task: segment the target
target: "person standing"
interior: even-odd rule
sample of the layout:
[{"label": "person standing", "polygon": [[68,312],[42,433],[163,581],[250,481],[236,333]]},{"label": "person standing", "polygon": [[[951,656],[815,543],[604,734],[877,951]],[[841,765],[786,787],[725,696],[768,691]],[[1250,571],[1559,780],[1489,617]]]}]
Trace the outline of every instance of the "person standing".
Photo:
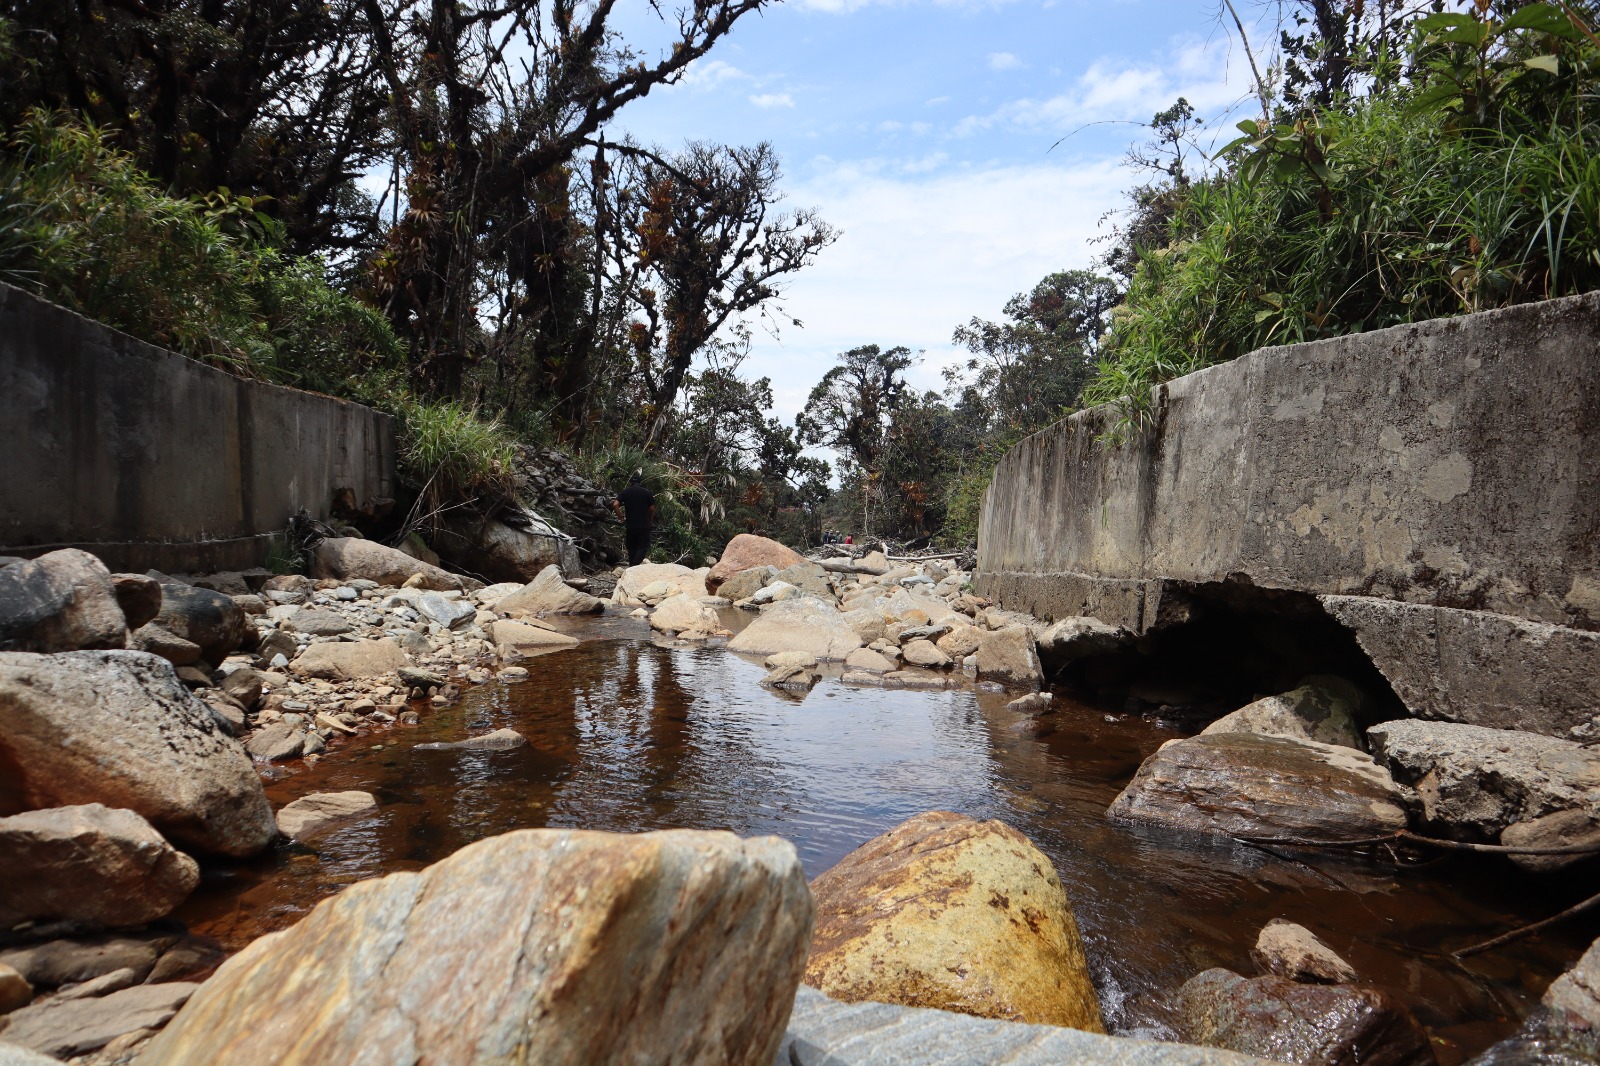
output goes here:
[{"label": "person standing", "polygon": [[655,497],[642,483],[642,472],[636,471],[631,475],[629,485],[619,493],[613,503],[613,511],[624,520],[626,550],[630,566],[636,566],[643,562],[649,550],[651,533],[656,512]]}]

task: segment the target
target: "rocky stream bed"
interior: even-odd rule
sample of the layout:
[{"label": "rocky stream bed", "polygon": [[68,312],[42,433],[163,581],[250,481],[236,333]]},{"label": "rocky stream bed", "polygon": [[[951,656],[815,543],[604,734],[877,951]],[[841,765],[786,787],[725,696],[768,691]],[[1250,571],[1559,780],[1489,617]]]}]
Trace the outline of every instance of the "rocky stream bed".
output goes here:
[{"label": "rocky stream bed", "polygon": [[[1600,1015],[1600,927],[1583,917],[1463,959],[1450,954],[1589,897],[1600,814],[1600,755],[1574,740],[1404,718],[1367,676],[1312,673],[1241,703],[1128,673],[1148,647],[1093,618],[1046,624],[987,604],[951,560],[807,559],[760,537],[737,537],[713,567],[648,565],[568,583],[553,565],[529,581],[486,586],[362,539],[327,538],[303,575],[112,575],[89,554],[66,550],[0,568],[0,1062],[553,1061],[1295,1063],[1593,1062]],[[1487,855],[1426,841],[1523,850]]]}]

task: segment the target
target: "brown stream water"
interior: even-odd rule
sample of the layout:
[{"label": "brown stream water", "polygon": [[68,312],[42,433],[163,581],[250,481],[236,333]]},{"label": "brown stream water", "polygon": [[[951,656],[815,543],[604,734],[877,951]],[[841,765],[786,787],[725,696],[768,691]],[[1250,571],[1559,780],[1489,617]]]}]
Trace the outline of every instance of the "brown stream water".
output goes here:
[{"label": "brown stream water", "polygon": [[[1434,1035],[1443,1066],[1461,1061],[1513,1029],[1547,986],[1600,931],[1600,921],[1574,920],[1546,934],[1457,964],[1447,952],[1560,910],[1593,891],[1577,873],[1536,878],[1495,859],[1464,857],[1413,869],[1299,853],[1278,857],[1247,846],[1108,822],[1103,811],[1148,753],[1183,731],[1151,719],[1108,712],[1058,695],[1053,733],[1038,737],[1004,706],[1013,693],[889,691],[841,685],[836,672],[804,696],[763,689],[761,664],[721,648],[660,646],[641,622],[609,617],[571,626],[590,640],[576,648],[528,661],[531,682],[472,688],[455,707],[425,713],[421,726],[335,741],[317,766],[269,770],[268,793],[276,807],[315,791],[364,789],[379,797],[378,813],[303,845],[283,843],[247,865],[213,868],[179,916],[232,948],[299,920],[315,903],[360,879],[426,866],[471,842],[509,830],[545,826],[627,831],[680,827],[779,835],[793,842],[812,877],[861,843],[921,811],[943,809],[1006,821],[1033,839],[1055,862],[1081,927],[1108,1022],[1118,1034],[1174,1038],[1176,988],[1197,972],[1218,965],[1253,974],[1248,952],[1262,924],[1278,916],[1302,923],[1323,937],[1371,982],[1398,990]],[[524,734],[532,746],[505,752],[415,751],[416,742],[458,739],[506,726]]]}]

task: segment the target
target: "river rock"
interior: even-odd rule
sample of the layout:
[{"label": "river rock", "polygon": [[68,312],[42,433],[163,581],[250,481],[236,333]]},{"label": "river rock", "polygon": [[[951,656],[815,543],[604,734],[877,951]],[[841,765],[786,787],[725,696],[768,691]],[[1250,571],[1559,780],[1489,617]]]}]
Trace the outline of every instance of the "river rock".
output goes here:
[{"label": "river rock", "polygon": [[952,659],[932,642],[926,639],[915,639],[903,645],[901,653],[906,663],[913,666],[928,668],[943,668],[950,665]]},{"label": "river rock", "polygon": [[896,664],[878,652],[869,648],[859,648],[845,657],[844,664],[847,670],[866,672],[872,674],[881,674],[890,672],[896,669]]},{"label": "river rock", "polygon": [[55,988],[63,985],[82,983],[121,969],[133,969],[142,981],[152,972],[160,955],[176,941],[175,936],[151,934],[109,934],[103,935],[46,941],[9,949],[0,949],[0,963],[16,969],[35,988]]},{"label": "river rock", "polygon": [[580,643],[578,639],[538,625],[513,620],[501,619],[490,624],[488,631],[490,639],[497,647],[497,651],[503,659],[516,654],[534,654],[574,646]]},{"label": "river rock", "polygon": [[604,602],[595,597],[572,588],[565,583],[558,568],[550,565],[520,590],[498,601],[494,608],[499,613],[539,615],[544,614],[584,614],[599,613],[604,610]]},{"label": "river rock", "polygon": [[751,534],[738,534],[728,542],[719,560],[710,570],[705,582],[709,593],[720,594],[720,585],[734,575],[756,567],[772,566],[776,572],[806,561],[802,556],[777,541]]},{"label": "river rock", "polygon": [[1132,646],[1136,638],[1130,631],[1089,616],[1064,618],[1053,624],[1037,637],[1037,653],[1043,666],[1053,675],[1074,661],[1087,657],[1114,653]]},{"label": "river rock", "polygon": [[1027,626],[1015,624],[991,632],[976,650],[978,676],[1011,684],[1037,687],[1044,678],[1032,631]]},{"label": "river rock", "polygon": [[0,1035],[5,1041],[57,1058],[67,1058],[98,1050],[123,1034],[165,1025],[200,986],[186,981],[134,986],[99,998],[47,999],[7,1015],[8,1023]]},{"label": "river rock", "polygon": [[1204,734],[1233,732],[1283,736],[1362,749],[1365,745],[1356,718],[1364,701],[1360,690],[1344,679],[1329,674],[1305,678],[1297,688],[1283,694],[1258,700],[1215,721],[1204,730]]},{"label": "river rock", "polygon": [[1199,832],[1258,837],[1295,836],[1332,840],[1386,835],[1407,826],[1402,794],[1389,773],[1366,755],[1347,747],[1246,733],[1223,733],[1168,742],[1143,762],[1134,779],[1112,803],[1109,816]]},{"label": "river rock", "polygon": [[469,572],[478,574],[491,581],[515,581],[522,583],[532,579],[546,566],[555,565],[570,573],[579,573],[579,564],[576,545],[535,512],[522,508],[501,513],[515,520],[515,525],[497,518],[487,519],[467,509],[448,514],[434,538],[434,545],[452,563]]},{"label": "river rock", "polygon": [[862,639],[833,604],[807,597],[781,603],[764,610],[760,616],[729,642],[728,647],[732,651],[763,656],[784,651],[797,651],[813,655],[819,660],[841,660],[863,645]]},{"label": "river rock", "polygon": [[1530,1012],[1517,1032],[1469,1061],[1465,1066],[1589,1066],[1600,1061],[1600,1028],[1573,1015],[1541,1007]]},{"label": "river rock", "polygon": [[110,572],[95,556],[77,549],[60,549],[30,560],[0,568],[0,651],[51,652],[125,647],[129,632]]},{"label": "river rock", "polygon": [[461,629],[472,623],[477,613],[476,603],[463,598],[451,599],[438,592],[427,592],[417,598],[415,608],[422,616],[448,629]]},{"label": "river rock", "polygon": [[803,594],[823,599],[832,599],[834,593],[825,571],[819,564],[807,561],[803,561],[782,569],[774,575],[773,580],[785,582],[799,589]]},{"label": "river rock", "polygon": [[220,688],[247,709],[254,709],[260,701],[265,685],[265,678],[260,672],[250,667],[241,667],[231,671],[225,675],[219,684]]},{"label": "river rock", "polygon": [[742,601],[742,605],[748,607],[759,607],[802,597],[801,590],[787,582],[774,579],[751,595],[748,599]]},{"label": "river rock", "polygon": [[271,811],[249,758],[220,728],[209,709],[180,683],[171,664],[152,655],[129,651],[86,651],[45,656],[0,652],[0,760],[17,769],[0,783],[0,815],[41,808],[94,803],[136,811],[171,841],[202,851],[241,856],[259,852],[277,834]]},{"label": "river rock", "polygon": [[248,618],[240,607],[229,596],[210,590],[177,583],[162,583],[162,607],[153,623],[177,637],[199,646],[203,660],[214,667],[240,647],[245,640]]},{"label": "river rock", "polygon": [[817,921],[804,982],[837,999],[941,1008],[984,1017],[1051,1024],[1104,1033],[1104,1027],[1075,920],[1050,860],[1019,832],[998,821],[980,822],[959,814],[937,811],[921,814],[856,849],[811,884],[817,903]]},{"label": "river rock", "polygon": [[1295,1066],[1432,1066],[1436,1061],[1427,1034],[1405,1006],[1389,993],[1377,989],[1348,985],[1301,984],[1273,975],[1247,979],[1221,968],[1205,971],[1190,980],[1178,991],[1186,1039],[1196,1043],[1254,1055]]},{"label": "river rock", "polygon": [[311,570],[313,577],[338,580],[365,579],[374,581],[381,586],[403,586],[410,579],[417,579],[417,583],[411,586],[440,591],[460,590],[464,587],[461,578],[393,548],[358,538],[327,538],[320,542],[314,551]]},{"label": "river rock", "polygon": [[[1583,824],[1600,822],[1600,753],[1568,740],[1533,733],[1454,723],[1404,719],[1369,728],[1368,740],[1375,757],[1389,766],[1397,780],[1414,788],[1421,807],[1421,822],[1429,831],[1456,839],[1507,843],[1503,832],[1513,826],[1564,811],[1578,812],[1563,823],[1523,828],[1512,839],[1586,838],[1592,831]],[[1522,862],[1553,868],[1577,861],[1584,856],[1521,856]]]},{"label": "river rock", "polygon": [[775,578],[778,572],[776,567],[765,565],[750,568],[734,574],[721,583],[716,590],[717,594],[735,603],[748,599]]},{"label": "river rock", "polygon": [[290,665],[290,670],[299,676],[341,681],[380,676],[396,672],[409,664],[409,657],[391,638],[373,640],[328,642],[309,645]]},{"label": "river rock", "polygon": [[513,730],[505,728],[489,733],[459,741],[449,742],[428,742],[415,745],[417,750],[506,750],[524,746],[528,743],[525,737]]},{"label": "river rock", "polygon": [[961,660],[975,653],[986,637],[987,632],[971,625],[954,624],[951,629],[935,641],[937,647],[952,659]]},{"label": "river rock", "polygon": [[1281,919],[1274,919],[1263,927],[1251,952],[1251,958],[1262,974],[1273,974],[1296,982],[1333,984],[1352,982],[1358,979],[1356,971],[1316,935],[1301,925]]},{"label": "river rock", "polygon": [[333,610],[305,608],[295,611],[281,624],[282,630],[288,633],[299,633],[315,637],[333,637],[354,631],[355,625],[341,613]]},{"label": "river rock", "polygon": [[639,594],[647,588],[663,583],[675,589],[677,593],[683,593],[698,597],[706,594],[704,581],[700,573],[680,564],[672,563],[661,564],[646,563],[628,567],[619,578],[610,599],[618,605],[631,607],[640,606],[643,602]]},{"label": "river rock", "polygon": [[21,923],[67,920],[108,927],[134,925],[163,918],[177,907],[197,885],[199,873],[195,861],[172,847],[144,818],[129,810],[108,808],[97,803],[30,811],[0,819],[0,862],[8,886],[0,898],[0,929],[9,929]]},{"label": "river rock", "polygon": [[[1600,847],[1600,823],[1588,809],[1569,809],[1515,823],[1501,831],[1499,843],[1508,847],[1531,848]],[[1582,853],[1567,855],[1510,854],[1511,861],[1528,870],[1547,872],[1563,868],[1588,857]]]},{"label": "river rock", "polygon": [[257,730],[245,741],[244,748],[248,755],[267,762],[280,761],[300,756],[305,748],[306,734],[303,729],[286,721],[276,721],[268,724]]},{"label": "river rock", "polygon": [[1039,717],[1050,713],[1055,709],[1053,693],[1047,692],[1033,692],[1007,702],[1007,709],[1015,713],[1023,714],[1032,717]]},{"label": "river rock", "polygon": [[796,664],[787,664],[772,668],[760,683],[764,686],[791,691],[808,691],[816,685],[820,679],[820,674],[810,667]]},{"label": "river rock", "polygon": [[1542,999],[1543,1005],[1551,1010],[1571,1015],[1592,1028],[1600,1029],[1600,939],[1596,939],[1574,966],[1551,983]]},{"label": "river rock", "polygon": [[376,798],[369,792],[352,791],[313,793],[295,800],[278,811],[276,818],[279,831],[285,836],[298,841],[305,840],[345,822],[371,812],[377,805]]},{"label": "river rock", "polygon": [[359,883],[328,899],[291,929],[261,938],[224,964],[141,1057],[141,1062],[390,1062],[489,1063],[711,1062],[771,1066],[796,991],[811,928],[812,904],[793,846],[774,837],[742,840],[728,833],[673,830],[632,835],[535,828],[476,842],[418,873],[405,872]]},{"label": "river rock", "polygon": [[20,972],[8,965],[0,963],[0,1015],[4,1015],[28,1004],[33,999],[33,988]]},{"label": "river rock", "polygon": [[134,649],[156,655],[170,662],[177,667],[190,666],[202,660],[202,650],[198,644],[175,635],[157,622],[149,622],[131,633],[128,645]]},{"label": "river rock", "polygon": [[146,575],[127,573],[113,573],[111,577],[115,596],[124,616],[125,624],[130,631],[139,628],[157,617],[161,609],[162,597],[161,583]]},{"label": "river rock", "polygon": [[680,593],[661,602],[650,615],[649,624],[653,630],[670,634],[688,633],[709,634],[721,630],[721,623],[715,611],[701,605],[697,596]]}]

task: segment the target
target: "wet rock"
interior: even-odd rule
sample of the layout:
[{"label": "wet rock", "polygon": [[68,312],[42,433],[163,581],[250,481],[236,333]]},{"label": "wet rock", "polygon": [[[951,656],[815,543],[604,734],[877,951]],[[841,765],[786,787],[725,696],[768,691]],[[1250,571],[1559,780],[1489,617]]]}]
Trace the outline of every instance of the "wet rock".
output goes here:
[{"label": "wet rock", "polygon": [[1600,1029],[1600,939],[1596,939],[1573,967],[1554,981],[1547,989],[1542,999],[1543,1005],[1553,1011],[1568,1015],[1595,1029]]},{"label": "wet rock", "polygon": [[980,822],[958,814],[937,811],[919,815],[863,845],[813,882],[818,918],[804,981],[837,999],[941,1008],[979,1016],[1066,1026],[1101,1033],[1104,1027],[1075,920],[1050,860],[1019,832],[998,821]]},{"label": "wet rock", "polygon": [[1037,651],[1042,665],[1052,676],[1071,663],[1083,658],[1114,653],[1132,646],[1136,638],[1133,633],[1120,627],[1110,625],[1094,617],[1082,616],[1062,619],[1053,624],[1037,637]]},{"label": "wet rock", "polygon": [[[1505,846],[1525,848],[1600,847],[1600,823],[1588,809],[1569,809],[1515,823],[1501,832],[1499,842]],[[1509,855],[1512,862],[1526,869],[1542,872],[1557,870],[1583,859],[1584,855],[1524,855]]]},{"label": "wet rock", "polygon": [[1563,1012],[1540,1007],[1529,1014],[1517,1032],[1469,1061],[1465,1066],[1589,1066],[1600,1061],[1600,1027],[1584,1021],[1578,1021]]},{"label": "wet rock", "polygon": [[1358,975],[1352,967],[1311,931],[1300,925],[1281,919],[1274,919],[1263,927],[1251,952],[1252,960],[1263,975],[1271,974],[1297,982],[1335,984],[1357,981]]},{"label": "wet rock", "polygon": [[501,613],[538,615],[545,614],[586,614],[599,613],[604,610],[604,602],[595,597],[572,588],[564,581],[558,568],[549,566],[520,590],[498,601],[494,608]]},{"label": "wet rock", "polygon": [[913,666],[937,669],[949,666],[952,659],[927,639],[917,639],[906,643],[902,648],[902,655],[906,663]]},{"label": "wet rock", "polygon": [[341,613],[331,610],[306,608],[296,611],[282,623],[281,628],[285,633],[299,633],[314,637],[332,637],[351,632],[355,629],[354,624]]},{"label": "wet rock", "polygon": [[518,666],[512,666],[501,669],[496,676],[500,680],[507,683],[517,683],[528,681],[531,677],[530,673],[526,668]]},{"label": "wet rock", "polygon": [[115,573],[111,577],[115,597],[123,613],[126,627],[130,630],[136,629],[155,619],[161,610],[162,597],[161,584],[154,579],[143,574]]},{"label": "wet rock", "polygon": [[282,835],[298,841],[307,839],[343,823],[371,812],[378,804],[371,792],[353,791],[314,793],[295,800],[277,812],[277,825]]},{"label": "wet rock", "polygon": [[753,567],[734,574],[721,583],[716,590],[718,595],[736,603],[749,598],[774,579],[779,571],[775,567],[769,565]]},{"label": "wet rock", "polygon": [[166,916],[188,896],[198,882],[198,867],[194,860],[175,849],[136,812],[87,804],[26,812],[0,819],[0,864],[8,885],[0,900],[0,928],[9,929],[21,923],[66,920],[108,927],[136,925]]},{"label": "wet rock", "polygon": [[290,665],[290,670],[298,676],[340,681],[346,681],[394,673],[410,663],[406,653],[390,638],[372,640],[319,643],[308,646]]},{"label": "wet rock", "polygon": [[254,758],[269,762],[286,760],[299,756],[304,752],[306,735],[303,729],[286,721],[277,721],[260,728],[247,739],[244,746],[246,752]]},{"label": "wet rock", "polygon": [[1209,734],[1231,732],[1276,735],[1364,749],[1364,740],[1356,720],[1363,702],[1361,691],[1344,679],[1329,675],[1306,677],[1297,688],[1283,694],[1258,700],[1215,721],[1202,732]]},{"label": "wet rock", "polygon": [[886,687],[916,690],[942,690],[950,687],[949,681],[941,674],[920,670],[908,670],[901,669],[877,676],[877,683]]},{"label": "wet rock", "polygon": [[990,634],[976,650],[978,676],[1005,683],[1035,687],[1044,679],[1032,631],[1022,625],[1009,625]]},{"label": "wet rock", "polygon": [[1135,777],[1111,805],[1108,815],[1198,832],[1259,837],[1296,836],[1320,839],[1347,839],[1391,834],[1407,825],[1401,792],[1387,771],[1353,748],[1236,732],[1170,741],[1144,761]]},{"label": "wet rock", "polygon": [[778,542],[751,534],[739,534],[727,543],[718,562],[711,568],[706,580],[707,592],[715,594],[719,593],[721,584],[736,574],[757,567],[772,566],[776,572],[806,561],[802,556]]},{"label": "wet rock", "polygon": [[670,634],[691,633],[710,634],[721,630],[721,624],[715,612],[701,605],[697,597],[687,594],[679,594],[662,601],[650,615],[649,624],[653,630]]},{"label": "wet rock", "polygon": [[137,650],[157,655],[179,667],[195,664],[202,659],[202,651],[199,645],[177,636],[158,623],[152,622],[144,625],[130,635],[129,646]]},{"label": "wet rock", "polygon": [[134,969],[142,980],[151,973],[160,955],[175,942],[172,936],[150,935],[104,935],[83,938],[53,940],[0,951],[0,963],[16,969],[35,989],[44,988],[50,989],[91,980],[120,969]]},{"label": "wet rock", "polygon": [[179,683],[172,665],[154,656],[132,651],[85,651],[46,656],[0,652],[0,759],[19,771],[0,783],[0,812],[94,803],[136,811],[171,841],[192,849],[238,856],[254,854],[277,834],[270,809],[249,757],[221,729],[210,710]]},{"label": "wet rock", "polygon": [[511,729],[499,729],[490,733],[455,742],[431,742],[414,745],[419,750],[506,750],[524,746],[528,743],[525,737]]},{"label": "wet rock", "polygon": [[439,593],[425,593],[417,599],[416,610],[425,618],[437,623],[447,629],[461,629],[472,623],[477,613],[477,607],[472,601],[464,599],[450,599]]},{"label": "wet rock", "polygon": [[829,603],[809,598],[801,598],[772,606],[729,642],[728,648],[736,652],[764,655],[785,651],[797,651],[813,655],[819,660],[842,660],[851,652],[862,646],[863,642],[841,613]]},{"label": "wet rock", "polygon": [[794,667],[815,667],[818,661],[814,656],[804,652],[779,652],[765,658],[763,665],[770,669]]},{"label": "wet rock", "polygon": [[247,709],[253,709],[259,704],[266,680],[259,671],[249,667],[241,667],[226,674],[219,685],[221,689]]},{"label": "wet rock", "polygon": [[5,1041],[58,1058],[72,1057],[97,1050],[121,1035],[141,1029],[152,1029],[167,1023],[200,985],[192,983],[171,982],[160,984],[135,986],[97,998],[45,1000],[7,1015],[9,1023],[0,1034]]},{"label": "wet rock", "polygon": [[33,989],[20,972],[8,965],[0,963],[0,1015],[4,1015],[28,1004],[33,999]]},{"label": "wet rock", "polygon": [[1600,816],[1593,790],[1600,788],[1600,754],[1571,741],[1534,733],[1453,723],[1405,719],[1374,726],[1367,733],[1373,754],[1391,768],[1397,780],[1416,788],[1423,823],[1429,830],[1458,839],[1496,841],[1507,827],[1562,811],[1578,811]]},{"label": "wet rock", "polygon": [[60,549],[30,560],[0,568],[0,651],[51,652],[125,647],[129,630],[110,573],[97,557],[77,549]]},{"label": "wet rock", "polygon": [[987,635],[985,631],[972,626],[957,624],[935,641],[938,648],[953,659],[960,660],[975,653]]},{"label": "wet rock", "polygon": [[1224,969],[1212,969],[1195,976],[1179,990],[1186,1040],[1298,1066],[1432,1066],[1436,1061],[1427,1035],[1404,1005],[1387,992],[1358,986],[1301,984],[1274,975],[1247,979]]},{"label": "wet rock", "polygon": [[328,538],[317,544],[312,561],[312,577],[341,580],[366,579],[374,581],[381,586],[401,586],[414,579],[416,583],[410,586],[440,591],[460,590],[464,587],[461,578],[395,549],[373,542],[356,538]]},{"label": "wet rock", "polygon": [[890,672],[896,669],[896,664],[879,653],[869,648],[861,648],[851,652],[845,657],[844,664],[847,670],[878,674]]},{"label": "wet rock", "polygon": [[774,837],[744,841],[726,833],[679,831],[629,834],[525,829],[472,844],[420,873],[400,873],[356,884],[323,903],[291,929],[258,940],[226,963],[144,1053],[144,1062],[280,1062],[304,1056],[322,1062],[713,1062],[771,1066],[798,983],[813,913],[793,846]]},{"label": "wet rock", "polygon": [[1037,692],[1028,694],[1008,702],[1007,709],[1016,713],[1024,714],[1035,717],[1047,714],[1054,710],[1053,694],[1048,692]]},{"label": "wet rock", "polygon": [[698,571],[676,563],[661,564],[645,563],[624,569],[613,590],[611,602],[628,607],[639,606],[644,602],[640,595],[646,589],[658,586],[673,589],[655,596],[658,601],[679,593],[698,597],[706,594],[703,569]]},{"label": "wet rock", "polygon": [[516,653],[527,654],[574,646],[580,643],[578,639],[546,628],[516,621],[502,619],[491,623],[488,633],[498,652],[504,658]]},{"label": "wet rock", "polygon": [[761,684],[768,687],[794,691],[808,691],[818,683],[820,676],[815,670],[803,665],[782,665],[772,669],[762,680]]},{"label": "wet rock", "polygon": [[229,596],[209,590],[181,584],[163,583],[162,588],[162,606],[154,622],[173,635],[199,646],[202,660],[215,666],[244,643],[248,618]]}]

